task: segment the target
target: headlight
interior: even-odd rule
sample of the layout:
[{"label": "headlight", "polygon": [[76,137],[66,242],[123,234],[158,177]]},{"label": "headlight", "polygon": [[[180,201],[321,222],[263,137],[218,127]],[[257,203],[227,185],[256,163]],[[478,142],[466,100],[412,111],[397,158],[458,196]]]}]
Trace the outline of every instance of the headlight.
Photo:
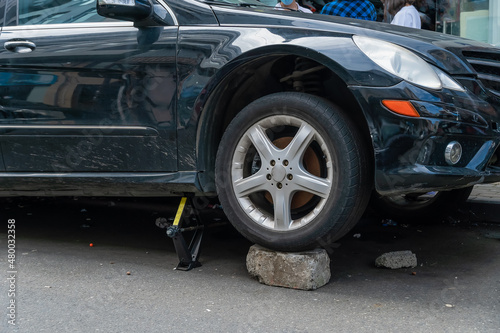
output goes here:
[{"label": "headlight", "polygon": [[429,64],[414,53],[404,48],[389,42],[362,36],[354,35],[353,40],[362,52],[378,65],[387,71],[405,80],[418,85],[432,89],[439,90],[444,87],[449,89],[465,91],[455,80],[439,69]]},{"label": "headlight", "polygon": [[457,82],[443,71],[436,67],[429,65],[436,73],[441,81],[443,87],[448,89],[460,91],[465,91],[465,89]]}]

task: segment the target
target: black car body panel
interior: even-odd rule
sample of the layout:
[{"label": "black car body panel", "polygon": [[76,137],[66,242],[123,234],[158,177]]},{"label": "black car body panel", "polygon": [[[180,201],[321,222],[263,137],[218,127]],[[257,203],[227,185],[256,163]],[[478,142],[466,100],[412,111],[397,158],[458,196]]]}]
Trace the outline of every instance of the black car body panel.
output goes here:
[{"label": "black car body panel", "polygon": [[[281,80],[294,69],[288,59],[301,58],[324,68],[320,74],[326,88],[322,95],[351,110],[351,117],[358,122],[373,155],[374,188],[385,194],[429,190],[451,189],[500,180],[499,164],[488,165],[495,153],[498,157],[500,113],[499,97],[477,79],[477,72],[464,55],[465,51],[499,54],[498,48],[448,35],[344,18],[279,11],[263,7],[246,8],[187,0],[160,1],[154,3],[167,9],[164,20],[148,26],[117,21],[57,24],[17,25],[15,1],[1,1],[0,8],[6,7],[0,46],[11,40],[32,42],[37,46],[33,52],[15,53],[4,48],[0,49],[0,74],[2,78],[0,102],[0,171],[0,192],[4,195],[27,195],[34,193],[112,195],[111,184],[125,195],[174,195],[184,192],[211,193],[215,191],[214,168],[217,145],[228,122],[248,103],[268,94],[289,89]],[[414,85],[382,69],[361,52],[352,39],[355,34],[388,41],[410,50],[429,63],[443,70],[469,88],[466,92],[446,90],[436,91]],[[422,114],[421,118],[402,117],[387,110],[380,102],[384,99],[409,99]],[[449,141],[463,141],[465,155],[459,165],[447,166],[441,152]],[[346,89],[336,91],[335,87],[341,85]],[[49,179],[55,175],[56,186]],[[266,72],[270,77],[259,79]],[[143,189],[152,184],[150,192]]]}]

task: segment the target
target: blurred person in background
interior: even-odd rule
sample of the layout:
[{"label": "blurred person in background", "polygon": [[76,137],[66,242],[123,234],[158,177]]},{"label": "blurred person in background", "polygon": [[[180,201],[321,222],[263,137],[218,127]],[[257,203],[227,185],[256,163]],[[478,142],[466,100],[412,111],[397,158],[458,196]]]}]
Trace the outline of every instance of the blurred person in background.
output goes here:
[{"label": "blurred person in background", "polygon": [[375,7],[370,1],[366,0],[333,0],[325,5],[321,11],[320,14],[332,15],[337,16],[347,17],[365,20],[376,21],[377,15]]},{"label": "blurred person in background", "polygon": [[421,29],[436,31],[436,2],[433,0],[416,0],[413,6],[416,8],[420,15],[421,23]]},{"label": "blurred person in background", "polygon": [[285,9],[303,12],[304,13],[312,13],[312,11],[306,8],[299,5],[296,1],[297,0],[282,0],[276,4],[275,8],[278,9]]},{"label": "blurred person in background", "polygon": [[420,14],[414,6],[415,0],[385,0],[384,2],[386,14],[387,13],[393,16],[391,24],[408,27],[420,29],[421,27],[421,23]]}]

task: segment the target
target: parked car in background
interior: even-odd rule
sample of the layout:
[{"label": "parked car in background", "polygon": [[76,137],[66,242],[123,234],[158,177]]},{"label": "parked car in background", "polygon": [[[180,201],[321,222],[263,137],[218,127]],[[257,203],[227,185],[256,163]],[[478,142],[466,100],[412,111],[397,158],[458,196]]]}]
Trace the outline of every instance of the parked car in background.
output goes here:
[{"label": "parked car in background", "polygon": [[[278,10],[253,0],[107,0],[55,1],[1,0],[0,69],[0,196],[135,196],[152,197],[217,194],[228,219],[246,238],[269,248],[288,251],[324,246],[342,237],[359,220],[372,196],[415,214],[423,201],[434,208],[459,198],[476,184],[500,181],[500,49],[486,44],[431,32],[351,19]],[[429,192],[438,193],[429,199]]]}]

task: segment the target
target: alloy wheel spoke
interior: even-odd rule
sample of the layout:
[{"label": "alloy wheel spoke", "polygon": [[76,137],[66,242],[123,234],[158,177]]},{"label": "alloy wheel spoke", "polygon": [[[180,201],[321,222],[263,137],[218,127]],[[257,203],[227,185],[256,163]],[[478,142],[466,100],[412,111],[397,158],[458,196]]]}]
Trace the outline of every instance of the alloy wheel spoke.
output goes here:
[{"label": "alloy wheel spoke", "polygon": [[257,173],[246,178],[240,179],[234,182],[234,190],[237,197],[241,198],[249,195],[253,193],[265,190],[268,182],[264,174]]},{"label": "alloy wheel spoke", "polygon": [[271,161],[278,150],[273,144],[268,137],[261,126],[257,125],[250,129],[248,136],[252,142],[258,153],[260,157],[263,162]]},{"label": "alloy wheel spoke", "polygon": [[286,191],[276,191],[273,197],[274,203],[274,215],[275,229],[280,230],[285,230],[289,229],[291,222],[291,201],[290,194]]},{"label": "alloy wheel spoke", "polygon": [[331,187],[331,183],[328,179],[315,176],[307,172],[304,171],[294,176],[294,181],[295,189],[299,191],[304,191],[318,196],[323,198],[327,198],[330,192]]},{"label": "alloy wheel spoke", "polygon": [[285,154],[289,160],[297,160],[304,155],[305,151],[313,140],[316,132],[309,124],[303,123],[293,139],[290,143],[285,149]]}]

